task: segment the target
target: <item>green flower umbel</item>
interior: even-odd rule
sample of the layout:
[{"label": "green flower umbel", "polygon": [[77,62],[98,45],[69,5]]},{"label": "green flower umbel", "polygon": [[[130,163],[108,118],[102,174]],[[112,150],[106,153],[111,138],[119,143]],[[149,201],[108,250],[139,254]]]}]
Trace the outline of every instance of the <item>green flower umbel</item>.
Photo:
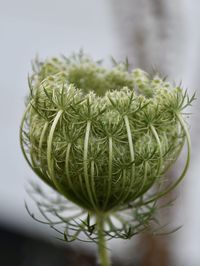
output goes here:
[{"label": "green flower umbel", "polygon": [[[128,208],[142,209],[152,203],[175,187],[183,178],[188,167],[190,155],[190,142],[187,127],[181,114],[184,108],[190,104],[194,98],[189,99],[187,94],[180,86],[174,87],[156,74],[151,76],[139,69],[128,72],[124,64],[119,64],[108,70],[85,55],[77,55],[70,58],[53,59],[37,64],[37,68],[29,80],[30,92],[27,101],[27,107],[21,125],[21,145],[23,153],[30,166],[39,177],[66,198],[78,205],[92,216],[106,216],[109,220],[109,214]],[[163,187],[164,173],[176,160],[186,140],[188,147],[188,156],[182,174],[168,187]],[[112,227],[111,219],[107,225]],[[156,190],[150,189],[156,184]],[[122,228],[125,232],[128,228]]]}]

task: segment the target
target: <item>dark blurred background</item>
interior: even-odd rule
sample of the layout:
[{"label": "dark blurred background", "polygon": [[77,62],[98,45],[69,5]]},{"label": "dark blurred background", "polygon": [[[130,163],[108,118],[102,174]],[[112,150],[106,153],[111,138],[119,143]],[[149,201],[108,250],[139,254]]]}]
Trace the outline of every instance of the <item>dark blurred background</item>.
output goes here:
[{"label": "dark blurred background", "polygon": [[[199,95],[200,71],[200,55],[199,51],[200,43],[200,2],[196,0],[175,0],[171,1],[161,0],[84,0],[56,0],[0,0],[0,114],[0,251],[0,265],[5,266],[17,265],[28,266],[96,265],[96,250],[94,245],[62,243],[56,240],[56,235],[48,228],[31,220],[24,207],[24,198],[29,204],[30,200],[25,191],[25,187],[30,179],[36,180],[41,186],[46,187],[34,175],[28,167],[21,153],[19,145],[19,126],[24,108],[24,100],[27,93],[27,76],[31,71],[31,61],[37,53],[41,59],[62,54],[67,56],[81,48],[96,59],[104,58],[107,64],[111,55],[117,60],[123,60],[128,57],[132,67],[139,67],[150,72],[156,68],[173,82],[180,83],[192,94],[195,90]],[[192,115],[189,122],[192,139],[192,162],[186,179],[173,195],[168,195],[168,199],[178,196],[173,208],[161,215],[162,222],[169,221],[171,226],[183,225],[182,229],[172,235],[160,237],[153,237],[147,234],[136,237],[129,241],[111,241],[110,246],[112,254],[113,265],[134,266],[200,266],[200,196],[199,161],[200,157],[199,148],[200,144],[199,137],[200,130],[199,119],[200,108],[197,100],[192,110]],[[178,173],[184,162],[184,153],[174,168],[167,174],[172,178]],[[37,215],[37,209],[33,210]]]}]

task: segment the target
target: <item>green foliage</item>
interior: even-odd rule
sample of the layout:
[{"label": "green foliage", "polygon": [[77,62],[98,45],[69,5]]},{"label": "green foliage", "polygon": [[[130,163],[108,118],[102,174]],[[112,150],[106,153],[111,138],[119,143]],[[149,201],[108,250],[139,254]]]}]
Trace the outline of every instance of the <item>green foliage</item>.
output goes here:
[{"label": "green foliage", "polygon": [[[59,239],[64,241],[71,242],[75,240],[79,240],[85,242],[98,242],[98,234],[97,221],[94,213],[88,212],[69,202],[64,198],[54,193],[46,193],[39,187],[36,184],[32,183],[29,192],[30,195],[35,202],[39,210],[41,217],[37,218],[29,209],[29,208],[25,202],[25,206],[29,214],[35,221],[48,225],[60,235]],[[111,212],[107,215],[104,216],[104,229],[103,233],[107,241],[114,238],[128,239],[135,235],[148,229],[150,224],[158,224],[154,217],[158,209],[154,203],[141,208],[137,207],[133,209],[129,207],[126,211],[117,211]],[[160,233],[158,228],[152,230],[152,233],[156,234]],[[160,230],[162,229],[159,225]]]}]

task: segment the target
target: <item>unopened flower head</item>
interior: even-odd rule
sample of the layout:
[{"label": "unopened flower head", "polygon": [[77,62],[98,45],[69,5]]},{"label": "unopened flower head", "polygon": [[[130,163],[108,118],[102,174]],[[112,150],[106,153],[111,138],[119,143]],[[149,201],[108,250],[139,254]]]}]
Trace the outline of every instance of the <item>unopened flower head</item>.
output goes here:
[{"label": "unopened flower head", "polygon": [[161,190],[157,189],[154,195],[148,193],[156,183],[158,188],[163,186],[164,181],[164,173],[176,160],[183,146],[185,140],[190,147],[189,134],[182,115],[182,110],[190,104],[195,97],[189,98],[186,92],[179,86],[174,86],[156,74],[152,76],[139,69],[128,71],[124,64],[117,64],[111,69],[106,69],[99,63],[84,55],[76,55],[69,58],[54,58],[41,63],[37,63],[33,74],[29,79],[30,93],[27,99],[27,107],[21,124],[21,144],[24,155],[30,166],[40,178],[65,197],[91,213],[107,213],[119,210],[131,205],[137,204],[143,198],[143,205],[154,201],[168,192],[176,186],[184,176],[189,164],[189,152],[183,172],[178,179],[168,187]]}]

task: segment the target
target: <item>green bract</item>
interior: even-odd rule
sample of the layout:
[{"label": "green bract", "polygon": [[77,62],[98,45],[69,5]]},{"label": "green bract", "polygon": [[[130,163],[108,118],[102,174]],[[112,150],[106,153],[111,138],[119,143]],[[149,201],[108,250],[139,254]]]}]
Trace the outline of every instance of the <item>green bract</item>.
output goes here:
[{"label": "green bract", "polygon": [[[155,184],[161,185],[165,170],[174,163],[182,148],[186,137],[189,146],[189,136],[181,112],[194,98],[189,99],[186,93],[179,86],[174,87],[156,74],[151,76],[139,69],[128,72],[124,64],[119,64],[110,69],[106,69],[86,56],[81,55],[70,58],[54,58],[38,64],[34,73],[29,80],[30,94],[27,100],[27,107],[21,126],[21,139],[22,149],[29,164],[39,177],[68,199],[87,210],[94,212],[107,212],[111,210],[117,210],[137,201],[143,195]],[[189,158],[182,175],[169,187],[146,199],[150,202],[161,196],[173,188],[182,178],[188,166]]]}]

